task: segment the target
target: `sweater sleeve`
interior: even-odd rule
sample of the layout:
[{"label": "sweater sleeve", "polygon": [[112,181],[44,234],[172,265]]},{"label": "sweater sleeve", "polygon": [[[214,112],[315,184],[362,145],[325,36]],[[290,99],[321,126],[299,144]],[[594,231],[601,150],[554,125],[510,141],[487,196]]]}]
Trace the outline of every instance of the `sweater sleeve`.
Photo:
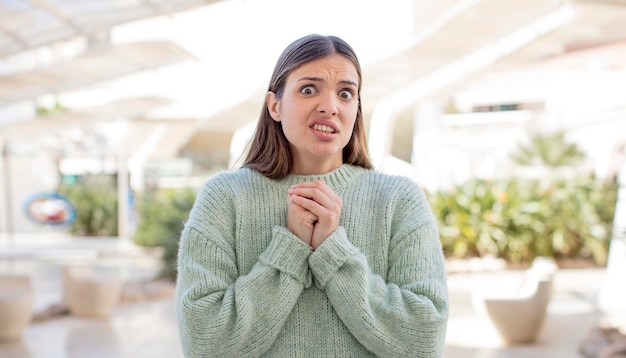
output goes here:
[{"label": "sweater sleeve", "polygon": [[[344,228],[340,227],[310,256],[309,263],[316,285],[325,291],[333,307],[353,336],[369,350],[379,356],[390,357],[441,357],[444,346],[448,312],[448,296],[444,261],[436,222],[420,189],[413,197],[406,198],[405,205],[400,205],[395,212],[402,213],[402,218],[394,219],[396,227],[390,243],[387,279],[373,273],[364,254],[348,240]],[[370,240],[379,240],[373,236]]]},{"label": "sweater sleeve", "polygon": [[287,318],[304,288],[311,279],[307,260],[312,250],[284,229],[273,227],[271,243],[259,257],[258,261],[249,272],[239,272],[236,261],[236,255],[233,245],[234,211],[229,211],[222,196],[216,196],[204,190],[199,196],[182,233],[179,250],[176,294],[177,316],[182,347],[186,357],[258,357],[269,349],[282,329]]}]

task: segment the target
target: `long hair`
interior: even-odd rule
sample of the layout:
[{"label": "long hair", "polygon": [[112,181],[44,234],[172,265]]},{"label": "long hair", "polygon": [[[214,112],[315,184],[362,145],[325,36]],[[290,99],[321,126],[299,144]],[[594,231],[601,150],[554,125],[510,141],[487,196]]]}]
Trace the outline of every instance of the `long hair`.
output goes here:
[{"label": "long hair", "polygon": [[[335,36],[325,36],[313,34],[298,39],[286,47],[276,63],[270,82],[268,91],[274,92],[277,98],[281,97],[287,77],[294,71],[306,63],[335,54],[343,56],[352,62],[358,74],[358,106],[356,118],[351,138],[343,150],[343,162],[371,169],[372,165],[367,148],[364,123],[360,97],[362,74],[360,64],[354,50],[343,40]],[[293,165],[293,158],[288,141],[283,132],[281,124],[273,120],[267,107],[267,101],[265,99],[260,117],[258,122],[243,166],[256,170],[266,177],[274,179],[282,179],[291,173]]]}]

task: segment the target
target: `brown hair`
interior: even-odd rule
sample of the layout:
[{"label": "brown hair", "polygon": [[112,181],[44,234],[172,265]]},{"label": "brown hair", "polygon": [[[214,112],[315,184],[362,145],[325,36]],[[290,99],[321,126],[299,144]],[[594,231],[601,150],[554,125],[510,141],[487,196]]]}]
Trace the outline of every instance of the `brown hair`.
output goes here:
[{"label": "brown hair", "polygon": [[[361,68],[357,57],[353,49],[343,40],[335,36],[325,36],[314,34],[300,38],[287,46],[279,58],[274,69],[269,86],[268,91],[274,92],[277,98],[281,97],[287,77],[294,71],[306,63],[335,54],[343,56],[352,62],[358,74],[358,106],[356,118],[351,138],[343,150],[343,162],[371,169],[372,165],[366,145],[365,128],[362,112],[360,97],[362,78]],[[243,166],[256,170],[266,177],[274,179],[282,179],[291,173],[293,165],[289,143],[282,130],[281,123],[274,121],[270,114],[265,101]]]}]

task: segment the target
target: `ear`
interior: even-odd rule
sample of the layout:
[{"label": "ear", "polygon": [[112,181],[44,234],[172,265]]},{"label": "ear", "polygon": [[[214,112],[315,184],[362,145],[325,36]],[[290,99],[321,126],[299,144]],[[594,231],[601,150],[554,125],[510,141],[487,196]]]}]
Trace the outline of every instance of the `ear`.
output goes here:
[{"label": "ear", "polygon": [[279,105],[279,99],[276,98],[276,94],[274,92],[270,91],[269,91],[266,96],[266,100],[268,111],[271,116],[276,122],[280,122]]}]

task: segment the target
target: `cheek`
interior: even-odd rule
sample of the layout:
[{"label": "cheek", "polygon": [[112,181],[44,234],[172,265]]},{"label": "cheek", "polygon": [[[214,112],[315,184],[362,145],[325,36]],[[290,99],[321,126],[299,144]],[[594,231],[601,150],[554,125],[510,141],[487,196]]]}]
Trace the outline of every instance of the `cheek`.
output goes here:
[{"label": "cheek", "polygon": [[285,114],[281,121],[281,126],[284,134],[290,141],[301,135],[300,133],[301,129],[296,122],[293,117],[292,117],[287,114]]},{"label": "cheek", "polygon": [[347,118],[349,118],[346,124],[351,128],[354,128],[354,126],[356,122],[357,113],[357,109],[354,109],[349,115]]},{"label": "cheek", "polygon": [[282,119],[287,121],[292,122],[299,117],[299,106],[292,101],[292,100],[288,98],[284,98],[281,103],[279,111]]}]

